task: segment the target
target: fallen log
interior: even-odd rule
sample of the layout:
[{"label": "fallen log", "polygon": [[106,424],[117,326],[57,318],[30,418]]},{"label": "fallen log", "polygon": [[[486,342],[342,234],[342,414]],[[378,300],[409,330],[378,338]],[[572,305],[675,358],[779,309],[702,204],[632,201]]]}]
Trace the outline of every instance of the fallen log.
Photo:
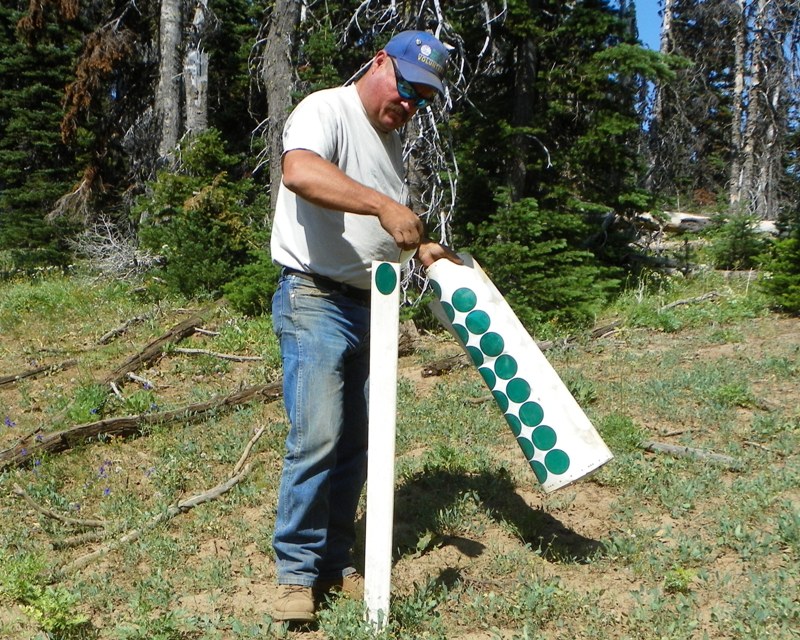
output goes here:
[{"label": "fallen log", "polygon": [[236,406],[256,400],[273,402],[282,396],[282,381],[265,385],[250,386],[225,397],[211,400],[168,411],[110,418],[71,427],[67,429],[51,433],[34,432],[10,448],[0,452],[0,470],[25,464],[44,452],[54,453],[69,449],[90,439],[100,436],[115,436],[120,437],[141,435],[147,426],[182,421],[187,422],[197,420],[212,411]]},{"label": "fallen log", "polygon": [[45,365],[33,368],[20,373],[0,377],[0,386],[11,384],[25,378],[35,377],[43,373],[48,374],[75,366],[78,360],[72,359],[64,362],[51,365]]},{"label": "fallen log", "polygon": [[126,378],[127,374],[136,371],[145,365],[161,357],[164,347],[168,344],[177,342],[193,334],[198,326],[202,324],[205,316],[213,307],[201,312],[180,323],[158,338],[152,341],[139,352],[129,358],[103,379],[104,384],[119,383]]},{"label": "fallen log", "polygon": [[686,457],[713,462],[725,466],[730,470],[739,471],[742,467],[742,463],[733,457],[727,456],[704,450],[679,445],[675,445],[653,441],[644,441],[638,446],[647,451],[657,453],[664,453],[678,457]]},{"label": "fallen log", "polygon": [[666,310],[679,306],[693,304],[716,299],[721,296],[717,291],[712,291],[696,297],[685,299],[680,299],[667,304],[661,307],[661,311]]}]

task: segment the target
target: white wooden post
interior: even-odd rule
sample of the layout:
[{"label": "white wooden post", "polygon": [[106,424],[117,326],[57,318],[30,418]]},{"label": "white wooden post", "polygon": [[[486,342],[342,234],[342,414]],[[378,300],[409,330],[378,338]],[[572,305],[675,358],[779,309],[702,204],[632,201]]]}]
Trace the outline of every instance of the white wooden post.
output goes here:
[{"label": "white wooden post", "polygon": [[391,580],[393,515],[394,499],[394,475],[399,317],[399,263],[373,261],[372,269],[370,347],[369,436],[369,449],[367,471],[367,512],[365,554],[365,600],[368,618],[378,630],[385,627],[388,621]]}]

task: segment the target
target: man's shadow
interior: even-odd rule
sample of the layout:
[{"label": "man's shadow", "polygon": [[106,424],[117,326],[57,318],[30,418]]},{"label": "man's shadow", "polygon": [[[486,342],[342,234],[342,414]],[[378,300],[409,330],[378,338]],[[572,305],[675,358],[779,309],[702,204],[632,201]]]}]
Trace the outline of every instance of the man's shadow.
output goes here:
[{"label": "man's shadow", "polygon": [[[393,540],[393,562],[410,553],[422,555],[437,546],[448,544],[456,547],[467,556],[476,557],[482,554],[485,548],[479,537],[455,536],[442,534],[442,517],[454,512],[465,495],[470,494],[490,517],[514,533],[521,541],[549,562],[582,564],[590,562],[603,546],[599,541],[580,535],[543,510],[529,506],[516,492],[516,488],[507,470],[500,468],[477,473],[431,469],[420,471],[402,481],[397,488],[395,494]],[[362,516],[357,524],[358,538],[363,542],[366,516]],[[358,549],[355,557],[363,557],[362,549]]]}]

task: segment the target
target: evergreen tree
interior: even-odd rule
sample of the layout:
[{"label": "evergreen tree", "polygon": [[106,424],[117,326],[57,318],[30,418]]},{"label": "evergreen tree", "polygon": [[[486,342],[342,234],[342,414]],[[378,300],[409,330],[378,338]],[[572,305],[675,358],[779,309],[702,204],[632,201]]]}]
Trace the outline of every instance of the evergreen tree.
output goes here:
[{"label": "evergreen tree", "polygon": [[512,202],[504,191],[499,198],[497,210],[476,229],[476,243],[472,251],[514,309],[521,322],[532,330],[536,329],[540,334],[547,333],[546,324],[559,330],[590,324],[617,284],[613,271],[600,265],[592,253],[580,245],[588,231],[582,217],[575,213],[544,211],[533,197]]},{"label": "evergreen tree", "polygon": [[[560,242],[571,251],[560,264],[563,287],[574,287],[588,270],[594,274],[586,280],[586,301],[572,288],[560,292],[559,304],[565,316],[585,320],[590,316],[588,300],[598,300],[603,287],[595,288],[593,279],[616,278],[600,264],[620,264],[629,239],[618,227],[603,224],[615,216],[628,217],[648,206],[647,194],[638,187],[643,169],[637,152],[641,122],[637,111],[639,90],[643,80],[671,73],[660,55],[637,46],[625,15],[603,0],[579,2],[509,2],[508,18],[497,31],[492,62],[485,75],[474,79],[469,102],[453,116],[453,134],[458,151],[459,201],[455,219],[457,242],[472,246],[486,270],[495,276],[514,267],[549,274],[548,255],[537,253],[537,242],[525,225],[532,224],[528,216],[519,216],[512,205],[496,211],[495,194],[506,188],[512,203],[535,203],[538,217],[553,218],[546,241]],[[531,310],[532,318],[556,313],[551,291],[541,296],[531,282],[509,294]],[[503,242],[497,245],[494,234],[484,231],[502,223],[498,216],[516,218],[519,228],[507,227]],[[477,23],[467,39],[468,46],[480,46]],[[500,249],[513,251],[515,258],[504,258]],[[575,280],[566,272],[575,268]],[[506,274],[498,281],[505,282],[512,274]]]},{"label": "evergreen tree", "polygon": [[672,0],[670,30],[665,34],[664,53],[681,56],[688,64],[672,79],[658,84],[658,107],[656,116],[650,124],[650,146],[652,158],[648,185],[663,198],[674,202],[684,208],[698,207],[707,208],[727,199],[732,144],[733,74],[735,63],[736,3],[714,1]]},{"label": "evergreen tree", "polygon": [[16,26],[28,4],[20,0],[9,5],[0,6],[0,139],[0,248],[10,251],[15,268],[39,265],[63,265],[69,259],[65,241],[70,230],[67,225],[47,222],[47,215],[58,198],[71,188],[77,178],[75,152],[64,144],[60,137],[59,124],[62,114],[61,100],[80,36],[75,30],[54,22],[29,42],[22,38]]},{"label": "evergreen tree", "polygon": [[219,131],[211,129],[193,138],[183,151],[181,169],[177,171],[162,171],[151,186],[151,193],[139,199],[134,212],[145,221],[141,229],[142,246],[164,257],[165,262],[161,271],[168,288],[188,296],[205,295],[218,296],[224,285],[236,277],[240,268],[260,258],[256,239],[263,216],[263,203],[257,200],[257,192],[249,179],[231,180],[230,173],[239,165],[240,159],[226,152]]}]

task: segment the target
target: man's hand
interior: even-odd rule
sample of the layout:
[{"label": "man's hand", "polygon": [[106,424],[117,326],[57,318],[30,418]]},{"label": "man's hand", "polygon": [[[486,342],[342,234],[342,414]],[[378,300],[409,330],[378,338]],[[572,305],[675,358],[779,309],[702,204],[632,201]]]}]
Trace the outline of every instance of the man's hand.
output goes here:
[{"label": "man's hand", "polygon": [[344,211],[364,215],[375,215],[384,229],[391,235],[398,247],[404,250],[416,249],[424,237],[424,225],[417,215],[410,209],[387,196],[363,185],[353,180],[332,163],[309,150],[297,149],[286,152],[282,160],[282,181],[287,188],[301,197],[319,206],[337,211]]},{"label": "man's hand", "polygon": [[447,247],[431,240],[426,239],[421,242],[417,253],[417,257],[426,269],[438,260],[444,258],[449,260],[460,266],[464,262],[459,258],[457,254]]},{"label": "man's hand", "polygon": [[403,250],[408,250],[417,248],[423,240],[424,228],[422,220],[410,209],[387,198],[387,206],[381,209],[378,218],[382,226],[392,237],[399,248]]}]

